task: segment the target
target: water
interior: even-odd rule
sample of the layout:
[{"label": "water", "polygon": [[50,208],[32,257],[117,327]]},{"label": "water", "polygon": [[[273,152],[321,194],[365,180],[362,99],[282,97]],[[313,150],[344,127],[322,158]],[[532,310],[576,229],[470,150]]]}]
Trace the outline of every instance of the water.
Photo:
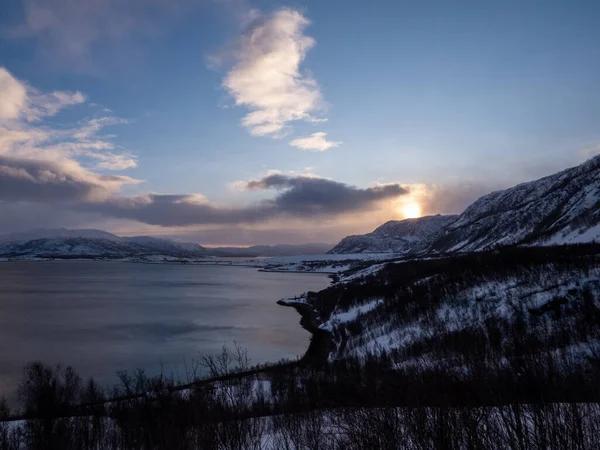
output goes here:
[{"label": "water", "polygon": [[223,344],[232,345],[234,340],[246,348],[253,364],[301,355],[307,349],[309,334],[299,326],[299,316],[294,309],[280,306],[275,303],[280,298],[327,287],[329,280],[323,274],[266,273],[247,267],[156,265],[126,263],[69,261],[65,262],[16,262],[0,264],[0,395],[14,396],[24,363],[36,360],[51,364],[71,365],[84,377],[92,376],[103,384],[110,385],[116,382],[116,371],[143,368],[151,375],[163,371],[185,377],[185,371],[200,354],[219,351]]}]

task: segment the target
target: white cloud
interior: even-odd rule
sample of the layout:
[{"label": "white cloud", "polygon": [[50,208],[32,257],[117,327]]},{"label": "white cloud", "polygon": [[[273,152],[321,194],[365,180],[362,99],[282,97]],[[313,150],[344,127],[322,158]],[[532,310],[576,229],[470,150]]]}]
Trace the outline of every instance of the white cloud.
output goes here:
[{"label": "white cloud", "polygon": [[10,120],[19,118],[27,106],[27,90],[25,86],[15,78],[4,68],[0,66],[0,120]]},{"label": "white cloud", "polygon": [[300,68],[308,50],[315,45],[315,40],[304,34],[304,29],[310,22],[300,12],[290,9],[282,9],[268,15],[258,15],[251,22],[246,31],[238,40],[232,52],[234,64],[223,80],[222,85],[234,99],[236,105],[247,107],[251,111],[242,120],[242,124],[247,127],[252,135],[262,136],[281,137],[285,134],[284,128],[291,122],[300,120],[312,122],[323,121],[311,115],[323,108],[324,102],[317,82],[308,75],[301,73]]},{"label": "white cloud", "polygon": [[290,142],[290,145],[302,150],[315,151],[325,151],[331,148],[337,147],[342,144],[342,142],[336,141],[328,141],[326,138],[327,134],[323,132],[317,132],[307,137],[299,138],[295,139]]},{"label": "white cloud", "polygon": [[[91,171],[95,169],[120,170],[131,168],[137,165],[136,157],[129,152],[117,148],[111,140],[111,136],[103,136],[99,134],[103,127],[127,122],[122,119],[111,117],[98,117],[85,120],[72,129],[51,127],[44,123],[43,119],[58,114],[63,108],[85,102],[85,96],[79,92],[56,91],[49,93],[42,93],[17,79],[4,68],[0,67],[0,156],[20,161],[54,164],[52,173],[65,174],[78,180],[103,185],[112,192],[117,187],[137,181],[126,177],[103,177]],[[22,169],[22,164],[9,168],[4,167],[4,174],[13,174]],[[90,163],[88,170],[82,166],[85,162]]]},{"label": "white cloud", "polygon": [[44,94],[28,86],[16,78],[4,68],[0,66],[0,120],[5,121],[9,120],[14,121],[24,119],[30,122],[41,120],[42,118],[56,115],[59,111],[69,106],[84,103],[86,99],[84,95],[80,92],[56,91]]},{"label": "white cloud", "polygon": [[53,116],[66,107],[83,103],[87,100],[81,92],[56,91],[48,94],[38,94],[34,93],[30,94],[30,106],[25,112],[28,121],[33,121],[40,120],[45,117]]},{"label": "white cloud", "polygon": [[135,168],[137,165],[137,160],[135,156],[130,153],[103,153],[91,153],[87,155],[90,157],[100,161],[94,167],[98,169],[101,169],[117,171],[125,170],[131,168]]}]

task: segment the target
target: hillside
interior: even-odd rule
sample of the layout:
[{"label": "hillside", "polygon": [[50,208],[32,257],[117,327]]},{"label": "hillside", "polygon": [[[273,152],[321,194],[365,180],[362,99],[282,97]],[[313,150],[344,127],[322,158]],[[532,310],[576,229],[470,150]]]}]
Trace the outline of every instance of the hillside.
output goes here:
[{"label": "hillside", "polygon": [[475,253],[456,257],[388,264],[376,271],[370,267],[347,274],[342,281],[319,293],[309,293],[305,300],[318,314],[322,329],[330,331],[334,337],[335,349],[330,358],[336,359],[359,356],[367,352],[388,352],[397,364],[403,365],[424,362],[460,365],[467,359],[475,358],[492,363],[514,350],[514,339],[522,340],[528,351],[549,350],[563,352],[578,365],[600,358],[600,244],[556,247],[514,248],[500,251]]},{"label": "hillside", "polygon": [[478,199],[462,213],[456,221],[445,228],[431,248],[438,251],[453,252],[479,251],[505,245],[546,245],[590,242],[600,239],[600,154],[580,165],[541,179],[521,184],[507,190],[494,192]]},{"label": "hillside", "polygon": [[583,243],[600,241],[600,154],[580,165],[537,180],[521,184],[506,190],[494,192],[479,198],[458,216],[433,216],[386,223],[370,234],[346,237],[333,249],[332,253],[393,252],[414,255],[436,255],[442,253],[459,253],[485,250],[510,245],[550,245]]}]

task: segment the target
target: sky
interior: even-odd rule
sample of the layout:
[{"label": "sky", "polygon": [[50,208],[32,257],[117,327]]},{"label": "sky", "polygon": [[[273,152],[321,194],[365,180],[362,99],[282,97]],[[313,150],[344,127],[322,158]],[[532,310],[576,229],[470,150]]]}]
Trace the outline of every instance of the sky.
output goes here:
[{"label": "sky", "polygon": [[212,246],[320,242],[335,243],[345,235],[369,232],[386,221],[424,215],[459,213],[479,196],[576,165],[600,151],[600,4],[596,1],[513,0],[467,1],[401,1],[103,0],[3,0],[0,18],[0,234],[35,228],[99,228],[122,235],[161,235]]}]

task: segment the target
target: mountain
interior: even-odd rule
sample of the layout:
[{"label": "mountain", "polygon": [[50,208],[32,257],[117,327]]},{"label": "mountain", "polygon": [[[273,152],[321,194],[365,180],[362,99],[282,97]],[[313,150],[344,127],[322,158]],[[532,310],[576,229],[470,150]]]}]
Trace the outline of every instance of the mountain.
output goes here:
[{"label": "mountain", "polygon": [[458,216],[433,216],[386,223],[370,234],[346,237],[330,252],[335,253],[380,252],[393,252],[409,254],[432,255],[443,253],[458,253],[487,250],[510,245],[553,245],[583,243],[600,241],[600,154],[580,165],[534,181],[523,183],[509,189],[493,192],[478,199]]},{"label": "mountain", "polygon": [[458,215],[436,215],[398,221],[389,221],[379,227],[371,233],[363,235],[355,235],[346,237],[329,252],[334,254],[347,253],[361,253],[365,252],[382,253],[411,253],[427,246],[432,236],[436,235],[440,230],[457,220]]},{"label": "mountain", "polygon": [[235,247],[224,247],[207,249],[195,243],[178,242],[174,240],[147,236],[121,237],[101,230],[91,229],[39,229],[0,236],[0,257],[7,258],[111,258],[144,257],[197,258],[212,256],[223,257],[255,257],[259,256],[276,257],[301,255],[324,254],[331,248],[332,244],[316,243],[293,245],[258,245],[245,248]]},{"label": "mountain", "polygon": [[0,236],[0,242],[23,242],[45,238],[83,238],[98,239],[117,240],[121,239],[120,237],[102,230],[92,229],[72,229],[60,228],[58,229],[38,229],[21,232],[13,233],[6,235]]},{"label": "mountain", "polygon": [[210,255],[214,256],[229,257],[252,257],[263,256],[267,257],[288,256],[322,254],[326,253],[334,246],[324,243],[310,243],[308,244],[302,244],[290,245],[286,244],[274,245],[256,245],[245,248],[239,247],[222,247],[207,249]]},{"label": "mountain", "polygon": [[520,184],[507,190],[494,192],[478,199],[461,214],[457,220],[445,228],[431,248],[436,251],[453,252],[479,251],[509,245],[553,245],[592,242],[600,240],[600,154],[580,165],[534,181]]},{"label": "mountain", "polygon": [[197,244],[189,243],[180,243],[169,240],[144,236],[134,237],[121,237],[99,230],[46,229],[20,233],[16,233],[0,237],[0,257],[9,258],[107,258],[152,257],[191,258],[207,257],[206,250]]}]

